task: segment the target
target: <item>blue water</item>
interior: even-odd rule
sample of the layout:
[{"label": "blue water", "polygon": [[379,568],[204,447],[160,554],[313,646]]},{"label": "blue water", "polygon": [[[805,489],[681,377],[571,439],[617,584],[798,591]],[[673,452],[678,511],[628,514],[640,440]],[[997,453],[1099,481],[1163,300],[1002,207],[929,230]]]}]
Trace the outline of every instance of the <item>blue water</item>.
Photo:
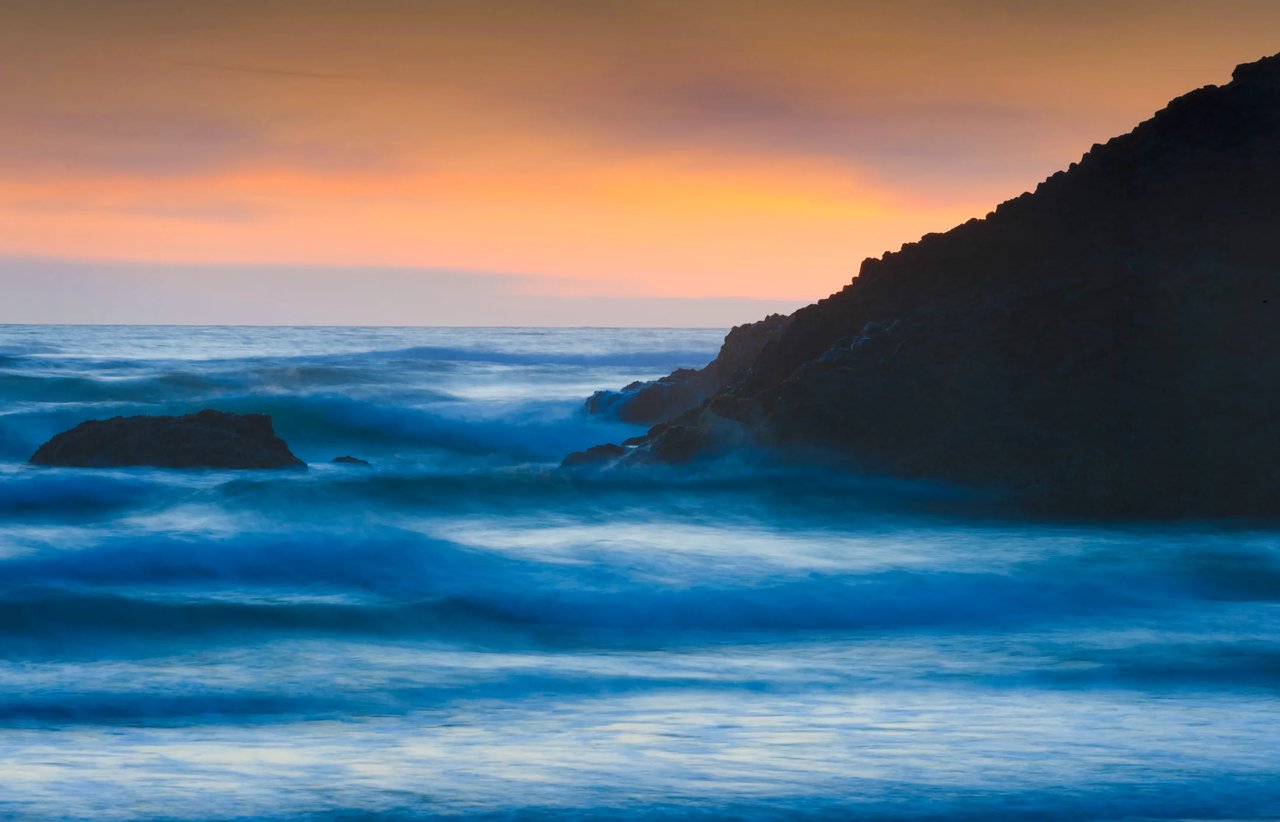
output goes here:
[{"label": "blue water", "polygon": [[[693,470],[565,474],[554,467],[564,452],[638,432],[579,412],[585,395],[710,360],[723,331],[0,327],[0,819],[603,818],[1259,818],[1280,816],[1280,539],[1268,527],[1236,523],[1109,526],[1030,522],[970,513],[951,491],[741,461]],[[272,413],[277,431],[311,467],[306,473],[37,469],[22,464],[44,439],[86,418],[206,408]],[[372,461],[367,470],[328,463],[346,453]]]}]

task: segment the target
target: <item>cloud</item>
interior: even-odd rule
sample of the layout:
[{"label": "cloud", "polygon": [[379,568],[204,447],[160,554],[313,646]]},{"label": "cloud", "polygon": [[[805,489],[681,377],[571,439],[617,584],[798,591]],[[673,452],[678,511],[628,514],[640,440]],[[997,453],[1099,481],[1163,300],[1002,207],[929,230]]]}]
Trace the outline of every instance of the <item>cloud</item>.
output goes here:
[{"label": "cloud", "polygon": [[191,60],[169,60],[167,64],[177,66],[260,75],[272,77],[300,78],[326,80],[357,80],[361,78],[352,75],[337,74],[253,65],[243,65]]},{"label": "cloud", "polygon": [[0,161],[11,174],[52,167],[95,173],[184,174],[248,165],[324,172],[332,167],[475,166],[504,162],[517,138],[618,152],[713,151],[831,160],[876,173],[881,179],[970,181],[995,174],[1031,183],[1084,148],[1168,99],[1152,78],[1176,94],[1185,81],[1169,79],[1188,64],[1229,69],[1231,58],[1208,60],[1199,53],[1224,53],[1260,39],[1280,14],[1273,3],[1242,0],[1228,16],[1182,0],[1170,0],[1158,13],[1139,4],[1075,3],[1068,9],[1005,0],[882,2],[521,3],[372,0],[354,8],[292,0],[159,5],[126,0],[71,4],[17,0],[0,6],[0,49],[8,82],[1,88]]},{"label": "cloud", "polygon": [[150,177],[192,176],[248,168],[302,168],[320,172],[385,167],[388,163],[368,148],[296,134],[283,134],[252,117],[167,103],[147,108],[99,108],[12,110],[0,125],[0,165],[11,178],[35,179],[56,174]]},{"label": "cloud", "polygon": [[690,298],[554,295],[557,283],[528,276],[490,272],[399,268],[229,265],[177,265],[0,257],[0,289],[7,297],[0,311],[2,323],[246,324],[315,325],[726,327],[799,307],[801,302],[731,298]]},{"label": "cloud", "polygon": [[179,201],[135,198],[127,199],[93,199],[82,194],[75,197],[49,197],[22,199],[13,202],[7,207],[20,210],[65,215],[122,215],[171,220],[225,223],[250,223],[262,217],[268,211],[263,207],[247,203],[227,200]]},{"label": "cloud", "polygon": [[200,173],[230,165],[240,157],[259,156],[270,145],[267,136],[248,123],[189,110],[143,111],[48,110],[19,112],[0,127],[0,152],[5,167],[23,176],[88,169],[126,175],[164,175]]},{"label": "cloud", "polygon": [[940,99],[920,95],[900,96],[887,89],[847,89],[827,95],[777,80],[746,75],[708,74],[659,84],[645,80],[615,96],[627,102],[609,117],[589,116],[578,126],[596,130],[612,142],[630,146],[634,150],[672,150],[717,147],[719,151],[785,157],[799,157],[838,162],[852,171],[889,181],[985,175],[993,171],[1021,173],[1026,168],[1011,168],[1011,159],[1036,163],[1035,153],[1026,151],[1050,124],[1029,107],[977,97]]}]

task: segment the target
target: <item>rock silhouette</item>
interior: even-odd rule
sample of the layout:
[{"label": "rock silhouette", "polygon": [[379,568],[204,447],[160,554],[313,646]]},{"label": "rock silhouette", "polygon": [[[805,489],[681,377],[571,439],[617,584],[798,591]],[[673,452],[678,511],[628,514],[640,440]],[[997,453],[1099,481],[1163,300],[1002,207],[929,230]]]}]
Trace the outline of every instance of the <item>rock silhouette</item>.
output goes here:
[{"label": "rock silhouette", "polygon": [[715,393],[724,388],[745,372],[766,344],[776,339],[786,327],[790,317],[774,314],[756,322],[734,327],[727,335],[716,358],[702,369],[680,369],[658,380],[631,383],[618,391],[598,391],[585,402],[585,410],[591,414],[609,414],[625,422],[651,424],[664,421],[699,405]]},{"label": "rock silhouette", "polygon": [[88,421],[55,436],[36,451],[29,461],[37,465],[73,467],[106,467],[147,466],[169,468],[269,469],[306,467],[274,432],[271,417],[263,414],[239,414],[202,409],[199,413],[181,416],[137,416]]},{"label": "rock silhouette", "polygon": [[1229,85],[1204,87],[1177,99],[1131,132],[1091,149],[1082,160],[985,216],[863,263],[858,277],[840,292],[796,312],[776,340],[767,343],[740,377],[695,408],[652,428],[622,459],[677,462],[712,455],[749,443],[795,457],[835,457],[858,470],[955,482],[1007,492],[1031,507],[1060,513],[1109,516],[1280,515],[1280,131],[1280,55],[1237,67]]},{"label": "rock silhouette", "polygon": [[562,464],[566,466],[571,466],[606,461],[625,455],[627,449],[623,446],[611,444],[604,444],[591,447],[583,451],[572,453],[565,458]]}]

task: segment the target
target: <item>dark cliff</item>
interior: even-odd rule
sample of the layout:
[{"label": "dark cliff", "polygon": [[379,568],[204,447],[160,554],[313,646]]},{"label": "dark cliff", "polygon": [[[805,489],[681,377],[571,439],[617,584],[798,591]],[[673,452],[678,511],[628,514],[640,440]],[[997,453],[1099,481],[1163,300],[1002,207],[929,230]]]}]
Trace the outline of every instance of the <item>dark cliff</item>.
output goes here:
[{"label": "dark cliff", "polygon": [[862,470],[1008,490],[1033,506],[1064,512],[1111,515],[1280,514],[1280,104],[1280,55],[1237,68],[1231,83],[1186,94],[1129,133],[1090,150],[1081,161],[985,216],[864,263],[858,277],[842,291],[797,312],[776,340],[766,345],[742,378],[694,409],[649,431],[622,459],[680,461],[749,442],[794,455],[836,454]]}]

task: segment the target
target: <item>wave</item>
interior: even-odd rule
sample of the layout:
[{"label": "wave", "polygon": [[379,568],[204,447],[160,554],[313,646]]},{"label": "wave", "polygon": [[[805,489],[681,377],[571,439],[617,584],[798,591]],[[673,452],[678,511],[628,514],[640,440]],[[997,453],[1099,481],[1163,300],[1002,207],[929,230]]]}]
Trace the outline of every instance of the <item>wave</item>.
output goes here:
[{"label": "wave", "polygon": [[58,520],[75,520],[79,517],[136,508],[152,504],[165,496],[170,489],[162,482],[141,477],[99,472],[62,472],[33,468],[0,476],[0,516],[52,518]]},{"label": "wave", "polygon": [[[620,560],[583,564],[462,547],[449,542],[358,525],[350,530],[282,535],[241,533],[229,538],[196,540],[168,536],[122,538],[85,550],[40,551],[9,558],[0,565],[7,586],[0,609],[0,631],[12,638],[35,632],[46,634],[241,632],[248,630],[421,635],[483,625],[502,634],[516,629],[585,632],[627,641],[648,635],[721,634],[755,632],[991,629],[1159,611],[1198,601],[1184,578],[1159,564],[1098,576],[1091,559],[1079,557],[1020,564],[1001,570],[913,569],[893,568],[864,572],[790,572],[756,562],[722,563],[690,580],[691,562],[655,557],[648,563]],[[307,597],[339,597],[339,601],[316,602]]]},{"label": "wave", "polygon": [[505,624],[508,620],[478,604],[446,597],[394,605],[309,602],[276,602],[230,601],[198,597],[180,598],[140,597],[37,586],[10,587],[0,602],[0,634],[7,644],[22,646],[29,643],[46,650],[71,639],[92,642],[104,635],[123,635],[133,641],[167,637],[181,638],[185,642],[199,636],[225,634],[241,640],[246,630],[263,633],[302,632],[325,636],[370,634],[379,635],[446,633],[466,629],[471,633],[494,623]]},{"label": "wave", "polygon": [[216,379],[212,376],[183,372],[177,372],[126,378],[103,378],[83,376],[40,374],[0,374],[0,396],[11,402],[71,403],[126,402],[155,403],[171,401],[184,396],[207,394],[217,389],[229,388],[229,381]]},{"label": "wave", "polygon": [[564,454],[623,431],[629,437],[635,428],[600,424],[581,418],[574,403],[555,401],[519,403],[478,415],[474,406],[449,399],[410,406],[331,394],[314,394],[309,396],[227,397],[218,404],[222,410],[271,414],[277,431],[305,460],[309,449],[314,460],[327,461],[332,455],[363,449],[375,454],[397,453],[408,454],[423,448],[475,456],[500,456],[508,460],[558,462]]},{"label": "wave", "polygon": [[80,367],[96,372],[132,371],[147,368],[189,371],[240,372],[257,370],[320,369],[315,373],[323,375],[326,369],[350,369],[365,364],[389,365],[447,363],[537,366],[635,367],[672,370],[677,367],[701,367],[715,357],[715,348],[674,348],[629,350],[625,348],[592,350],[589,342],[572,351],[536,350],[523,351],[477,346],[458,347],[442,346],[410,346],[397,348],[342,351],[314,354],[239,356],[198,359],[146,358],[126,359],[88,355],[69,356],[53,359],[10,356],[0,361],[0,367],[13,370],[12,376],[23,376],[19,369],[33,367],[46,371],[52,367]]},{"label": "wave", "polygon": [[[96,374],[36,372],[0,373],[0,397],[15,403],[84,404],[114,403],[165,404],[213,400],[225,394],[255,392],[311,391],[394,382],[393,376],[374,369],[342,365],[318,364],[314,365],[252,364],[234,365],[223,369],[165,370],[132,363],[118,373]],[[426,398],[445,398],[446,394],[419,388],[413,393]]]},{"label": "wave", "polygon": [[638,429],[581,418],[574,403],[557,401],[516,403],[503,412],[477,416],[474,407],[442,394],[415,398],[415,405],[327,393],[304,395],[238,393],[196,402],[174,400],[158,406],[131,402],[18,410],[0,417],[0,456],[24,462],[43,441],[86,420],[138,414],[187,414],[208,406],[237,413],[262,413],[272,415],[275,429],[306,462],[325,462],[339,454],[364,450],[379,454],[408,454],[424,449],[473,455],[500,455],[509,460],[558,462],[566,453],[606,439],[630,436]]},{"label": "wave", "polygon": [[210,723],[216,719],[238,723],[249,719],[284,718],[304,715],[311,719],[341,716],[383,707],[372,700],[359,701],[318,695],[286,695],[275,692],[260,692],[175,694],[155,691],[123,695],[89,691],[80,693],[63,689],[53,699],[36,695],[9,700],[0,697],[0,726],[33,724],[39,726],[75,724],[150,726],[170,724]]},{"label": "wave", "polygon": [[533,351],[525,352],[477,348],[456,348],[436,346],[413,346],[400,349],[371,351],[345,355],[354,359],[476,363],[509,365],[601,366],[664,368],[672,370],[677,367],[700,367],[707,364],[715,355],[715,351],[704,349],[669,349],[632,351],[622,350],[570,352]]},{"label": "wave", "polygon": [[1093,614],[1139,603],[1117,591],[1101,592],[1079,584],[1021,583],[990,575],[923,576],[894,573],[856,581],[832,579],[760,585],[754,588],[720,588],[705,586],[682,590],[657,590],[625,586],[611,593],[559,589],[532,595],[509,588],[424,602],[366,605],[342,605],[205,601],[197,599],[173,602],[115,596],[29,595],[10,589],[0,607],[0,631],[21,634],[31,631],[182,633],[221,630],[307,630],[325,633],[420,633],[448,625],[454,627],[465,617],[503,624],[636,633],[873,629],[1015,624],[1038,618]]},{"label": "wave", "polygon": [[1175,639],[1164,643],[1149,642],[1128,644],[1121,648],[1083,648],[1061,649],[1062,664],[1032,672],[1027,678],[1037,683],[1060,687],[1123,687],[1149,690],[1167,687],[1207,687],[1280,689],[1280,644],[1275,641],[1249,640],[1193,642]]}]

